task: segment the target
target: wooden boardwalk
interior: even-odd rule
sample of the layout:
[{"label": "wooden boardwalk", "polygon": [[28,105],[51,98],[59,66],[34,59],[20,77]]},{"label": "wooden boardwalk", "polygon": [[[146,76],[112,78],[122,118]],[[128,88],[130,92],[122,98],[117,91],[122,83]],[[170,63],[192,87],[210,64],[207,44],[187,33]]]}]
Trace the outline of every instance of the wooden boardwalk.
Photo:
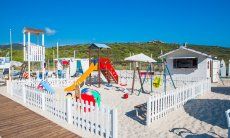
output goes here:
[{"label": "wooden boardwalk", "polygon": [[0,96],[0,137],[6,138],[9,137],[32,137],[30,138],[37,137],[66,137],[70,138],[75,137],[80,137],[76,135],[65,129],[50,121],[43,117],[24,107],[17,103],[16,103],[9,99],[1,95]]}]

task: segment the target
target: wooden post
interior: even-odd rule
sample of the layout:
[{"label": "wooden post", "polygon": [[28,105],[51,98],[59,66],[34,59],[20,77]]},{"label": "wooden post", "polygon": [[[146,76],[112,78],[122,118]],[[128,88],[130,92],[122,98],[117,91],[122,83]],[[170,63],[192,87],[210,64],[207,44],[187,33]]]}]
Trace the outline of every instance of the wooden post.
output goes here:
[{"label": "wooden post", "polygon": [[136,71],[135,62],[133,62],[134,72],[133,70],[133,75],[132,88],[131,94],[133,94],[135,81],[135,75]]},{"label": "wooden post", "polygon": [[152,75],[153,71],[152,67],[153,69],[152,65],[153,66],[151,62],[150,64],[150,76],[151,82],[150,80],[151,85],[150,83],[151,87],[151,92],[153,92],[153,73]]},{"label": "wooden post", "polygon": [[166,75],[165,62],[163,60],[163,74],[164,88],[164,92],[166,95],[166,88],[167,90],[166,86],[166,82],[167,84],[166,79]]},{"label": "wooden post", "polygon": [[[91,63],[91,48],[89,46],[89,67]],[[92,77],[90,72],[89,79],[89,83],[91,87],[92,81]]]},{"label": "wooden post", "polygon": [[[42,80],[44,80],[45,76],[45,64],[44,66],[45,62],[45,52],[44,39],[44,34],[42,34]],[[46,66],[47,66],[47,65],[46,64]]]},{"label": "wooden post", "polygon": [[28,61],[27,59],[28,63],[28,72],[29,76],[28,74],[29,81],[30,79],[30,63],[31,55],[30,48],[31,50],[30,43],[30,32],[28,32],[28,47],[27,45],[28,49],[27,47]]},{"label": "wooden post", "polygon": [[98,48],[98,87],[100,88],[101,81],[100,78],[100,48]]},{"label": "wooden post", "polygon": [[144,92],[143,85],[142,81],[139,67],[137,67],[138,74],[141,86],[141,88],[142,94]]}]

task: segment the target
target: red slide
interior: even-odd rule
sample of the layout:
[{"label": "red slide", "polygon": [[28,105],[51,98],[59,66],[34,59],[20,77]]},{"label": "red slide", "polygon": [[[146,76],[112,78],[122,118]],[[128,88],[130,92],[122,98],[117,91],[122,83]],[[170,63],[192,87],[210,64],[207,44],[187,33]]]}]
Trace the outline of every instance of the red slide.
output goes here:
[{"label": "red slide", "polygon": [[101,58],[99,59],[100,69],[102,73],[110,84],[111,79],[114,81],[116,82],[114,83],[118,83],[118,76],[112,64],[111,63],[110,59],[108,58]]}]

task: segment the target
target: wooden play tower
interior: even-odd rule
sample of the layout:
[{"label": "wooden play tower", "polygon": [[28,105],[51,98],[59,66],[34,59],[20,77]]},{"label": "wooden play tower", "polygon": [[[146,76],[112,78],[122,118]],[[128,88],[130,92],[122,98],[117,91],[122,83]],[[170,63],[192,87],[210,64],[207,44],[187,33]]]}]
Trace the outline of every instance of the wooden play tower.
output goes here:
[{"label": "wooden play tower", "polygon": [[[27,78],[31,79],[30,78],[31,62],[40,62],[43,76],[42,74],[42,78],[44,81],[45,67],[45,53],[44,36],[45,32],[42,30],[31,28],[24,28],[23,31],[23,44],[24,58],[24,62],[27,62],[28,64],[28,71],[29,77]],[[36,37],[37,41],[37,44],[31,43],[31,35],[34,35]],[[39,37],[41,37],[41,44],[39,44]]]},{"label": "wooden play tower", "polygon": [[[98,87],[100,87],[101,83],[101,72],[104,75],[108,82],[109,84],[112,80],[116,83],[118,83],[118,76],[109,58],[107,58],[109,54],[110,47],[104,44],[100,44],[94,43],[90,45],[89,50],[89,66],[94,60],[95,64],[97,61],[98,80]],[[92,78],[90,73],[89,80],[90,86],[92,83]],[[100,57],[100,55],[101,53],[105,53],[106,57]]]}]

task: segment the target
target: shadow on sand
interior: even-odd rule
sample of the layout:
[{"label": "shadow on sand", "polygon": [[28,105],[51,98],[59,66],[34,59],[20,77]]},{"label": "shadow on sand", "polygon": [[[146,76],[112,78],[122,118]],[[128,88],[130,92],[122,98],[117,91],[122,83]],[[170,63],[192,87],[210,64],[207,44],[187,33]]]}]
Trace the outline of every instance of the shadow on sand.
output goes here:
[{"label": "shadow on sand", "polygon": [[197,134],[192,132],[186,128],[174,128],[168,132],[171,132],[179,136],[179,137],[188,138],[210,138],[217,137],[221,138],[222,137],[218,135],[214,132],[208,132],[208,135],[207,133]]},{"label": "shadow on sand", "polygon": [[208,99],[195,99],[188,101],[184,106],[184,110],[191,116],[201,121],[203,121],[214,126],[218,126],[224,129],[227,129],[227,122],[225,114],[226,109],[230,109],[230,100],[209,99]]},{"label": "shadow on sand", "polygon": [[[145,103],[143,104],[141,104],[137,106],[135,106],[135,109],[131,111],[127,112],[126,111],[126,116],[127,116],[138,122],[143,125],[146,125],[146,118],[147,108],[147,104]],[[138,117],[137,115],[138,113]]]},{"label": "shadow on sand", "polygon": [[212,92],[220,94],[230,95],[230,87],[212,87],[211,90]]}]

